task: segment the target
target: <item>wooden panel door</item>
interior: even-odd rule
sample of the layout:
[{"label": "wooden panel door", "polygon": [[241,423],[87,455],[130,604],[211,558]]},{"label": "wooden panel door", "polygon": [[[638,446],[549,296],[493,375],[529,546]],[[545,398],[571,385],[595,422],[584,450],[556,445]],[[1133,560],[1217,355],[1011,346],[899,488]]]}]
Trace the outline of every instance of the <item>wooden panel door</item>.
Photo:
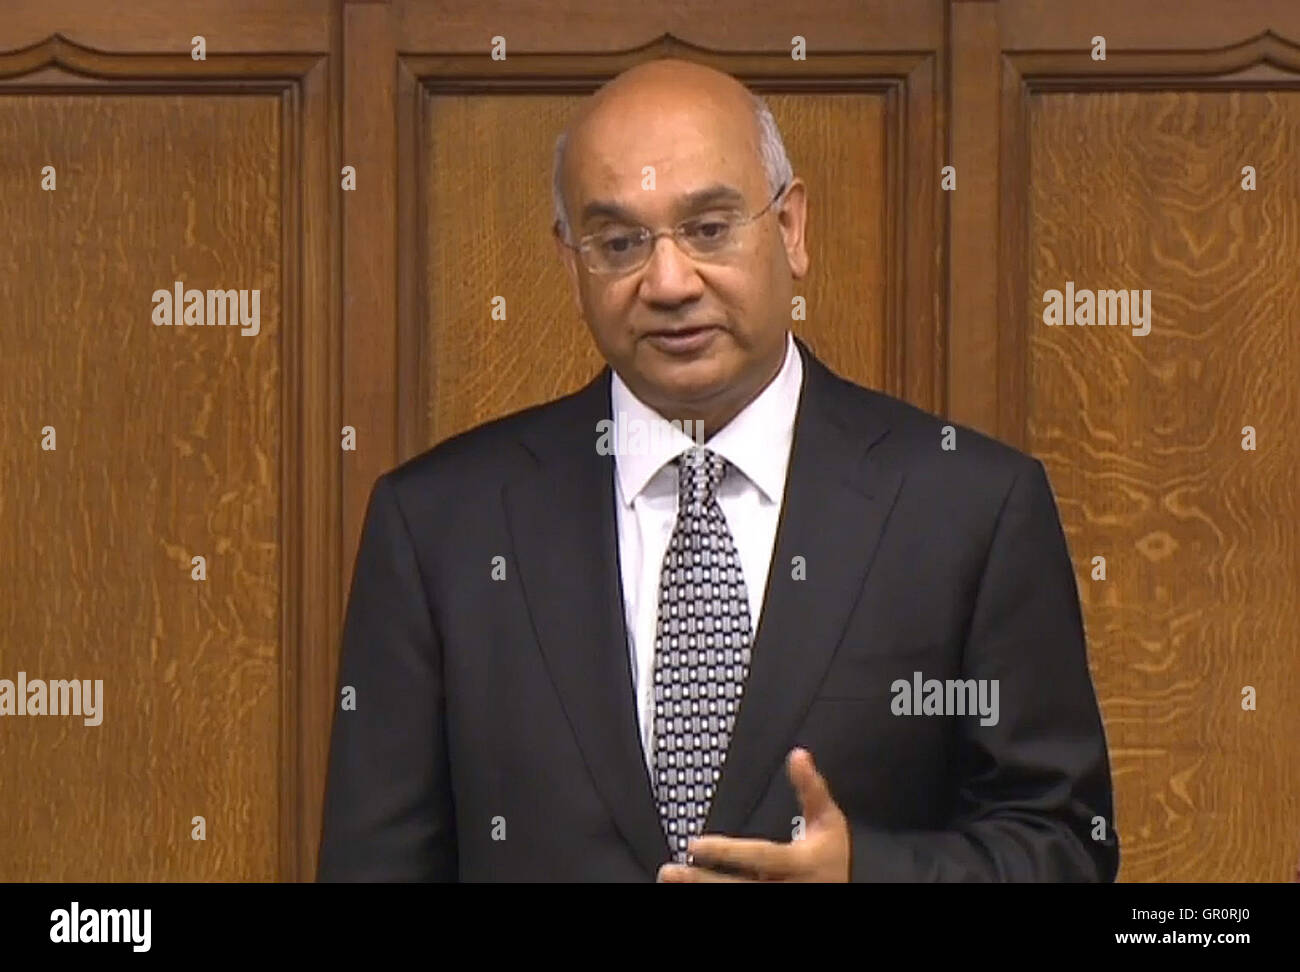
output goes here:
[{"label": "wooden panel door", "polygon": [[[975,169],[982,198],[954,200],[954,241],[988,241],[984,254],[953,251],[953,415],[1026,447],[1047,465],[1075,562],[1094,672],[1111,748],[1124,881],[1278,881],[1290,878],[1300,840],[1300,496],[1294,487],[1300,437],[1292,418],[1300,397],[1300,9],[1290,2],[1223,4],[1187,0],[1173,19],[1159,2],[1099,2],[1082,7],[1004,0],[996,5],[963,4],[954,22],[972,43],[954,61],[954,97],[973,111],[957,142],[959,171]],[[1050,326],[1043,313],[1069,290],[1082,323]],[[1150,320],[1143,324],[1120,303],[1120,290],[1150,298]]]},{"label": "wooden panel door", "polygon": [[[250,5],[242,16],[220,3],[191,3],[192,17],[177,17],[174,4],[143,0],[126,15],[91,3],[7,3],[0,29],[0,307],[0,679],[100,683],[102,707],[92,719],[47,715],[6,716],[0,726],[0,880],[267,880],[301,874],[300,755],[304,731],[300,694],[313,683],[303,647],[335,641],[337,552],[336,423],[328,420],[327,385],[337,304],[330,258],[328,69],[329,3],[319,0]],[[186,325],[179,305],[175,326],[156,323],[155,291],[199,291],[193,321],[229,308],[224,291],[240,292],[251,323]],[[195,32],[207,32],[207,59],[190,56]]]}]

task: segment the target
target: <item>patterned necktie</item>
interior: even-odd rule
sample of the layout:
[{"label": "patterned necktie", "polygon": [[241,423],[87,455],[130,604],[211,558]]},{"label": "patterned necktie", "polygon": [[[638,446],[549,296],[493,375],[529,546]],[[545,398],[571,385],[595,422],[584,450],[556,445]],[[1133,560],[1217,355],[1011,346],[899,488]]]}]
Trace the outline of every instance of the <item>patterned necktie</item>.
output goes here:
[{"label": "patterned necktie", "polygon": [[723,764],[750,664],[751,628],[747,591],[733,540],[715,493],[728,468],[726,460],[707,449],[695,446],[678,456],[679,489],[678,514],[661,572],[653,670],[654,712],[652,745],[656,800],[663,827],[675,859],[684,863],[688,838],[701,833]]}]

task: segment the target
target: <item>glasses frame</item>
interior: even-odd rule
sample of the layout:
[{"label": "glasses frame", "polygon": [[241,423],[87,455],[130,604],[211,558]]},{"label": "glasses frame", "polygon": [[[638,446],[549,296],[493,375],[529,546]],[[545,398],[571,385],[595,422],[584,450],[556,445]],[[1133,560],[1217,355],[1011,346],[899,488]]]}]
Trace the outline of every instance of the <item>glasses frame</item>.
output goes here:
[{"label": "glasses frame", "polygon": [[[578,253],[589,272],[602,276],[620,276],[637,272],[645,267],[652,258],[659,239],[664,236],[671,236],[681,252],[691,260],[700,260],[683,243],[681,235],[685,226],[698,217],[690,217],[670,229],[653,230],[643,225],[636,228],[647,234],[651,244],[643,262],[634,267],[614,270],[598,269],[593,266],[589,254],[591,241],[600,236],[599,232],[583,235],[575,245],[568,242],[560,235],[560,224],[558,220],[553,224],[553,231],[558,241],[564,246]],[[732,227],[737,228],[750,225],[765,215],[784,194],[791,183],[783,182],[774,195],[762,209],[735,222]]]}]

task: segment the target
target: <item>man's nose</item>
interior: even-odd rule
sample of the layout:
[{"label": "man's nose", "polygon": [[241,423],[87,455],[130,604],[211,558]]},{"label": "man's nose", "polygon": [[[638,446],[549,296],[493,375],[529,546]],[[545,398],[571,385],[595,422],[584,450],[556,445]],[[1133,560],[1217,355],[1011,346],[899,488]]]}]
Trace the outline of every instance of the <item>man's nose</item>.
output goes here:
[{"label": "man's nose", "polygon": [[682,250],[672,234],[663,234],[653,242],[653,248],[641,281],[642,295],[647,301],[673,303],[698,295],[701,288],[701,281],[694,262]]}]

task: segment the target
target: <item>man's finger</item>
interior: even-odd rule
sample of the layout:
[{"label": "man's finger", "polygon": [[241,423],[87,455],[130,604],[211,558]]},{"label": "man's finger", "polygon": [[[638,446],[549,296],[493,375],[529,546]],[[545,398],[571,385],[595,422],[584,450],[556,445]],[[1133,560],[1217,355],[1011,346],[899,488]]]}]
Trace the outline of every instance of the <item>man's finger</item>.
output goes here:
[{"label": "man's finger", "polygon": [[817,770],[811,753],[805,749],[797,748],[792,750],[787,763],[788,775],[795,791],[806,822],[810,823],[820,818],[830,811],[835,805],[826,780]]},{"label": "man's finger", "polygon": [[743,869],[752,873],[759,879],[785,878],[795,870],[791,846],[760,839],[705,835],[688,841],[688,850],[696,863],[720,865]]},{"label": "man's finger", "polygon": [[664,865],[659,872],[659,883],[757,883],[754,879],[738,875],[727,874],[699,866],[677,865]]}]

